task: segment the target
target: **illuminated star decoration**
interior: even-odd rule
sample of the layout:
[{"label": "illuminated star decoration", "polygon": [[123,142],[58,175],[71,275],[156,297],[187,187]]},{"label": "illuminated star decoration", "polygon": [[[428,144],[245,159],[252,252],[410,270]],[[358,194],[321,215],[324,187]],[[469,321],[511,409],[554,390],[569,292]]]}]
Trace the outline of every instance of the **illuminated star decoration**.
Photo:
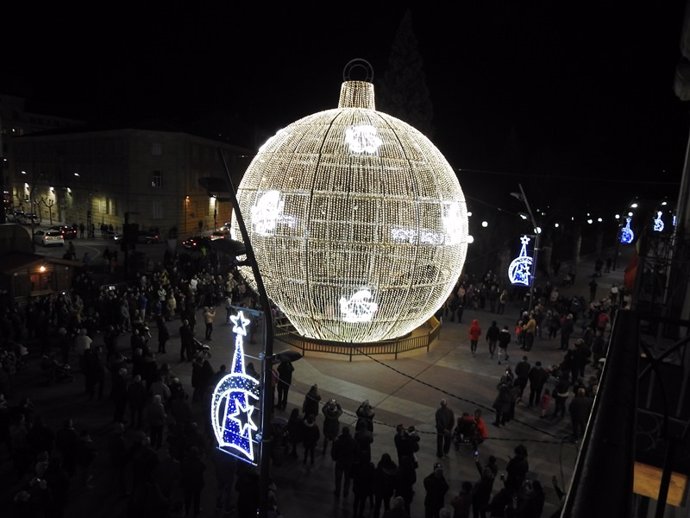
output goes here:
[{"label": "illuminated star decoration", "polygon": [[634,239],[634,232],[630,227],[631,217],[626,217],[626,226],[621,229],[620,236],[620,242],[623,244],[631,244]]},{"label": "illuminated star decoration", "polygon": [[371,299],[372,295],[369,289],[365,288],[358,291],[348,299],[341,297],[339,301],[340,310],[343,315],[343,320],[347,322],[369,322],[378,308],[378,304],[374,302],[369,302],[368,299]]},{"label": "illuminated star decoration", "polygon": [[350,151],[354,153],[364,153],[373,155],[377,154],[379,148],[383,143],[382,139],[378,136],[376,128],[370,125],[356,125],[346,128],[345,133],[345,141],[348,145]]},{"label": "illuminated star decoration", "polygon": [[252,415],[256,407],[254,403],[260,401],[260,381],[245,373],[243,343],[250,321],[241,311],[230,317],[235,335],[235,347],[230,374],[224,376],[216,386],[211,399],[211,420],[214,432],[219,449],[251,464],[256,464],[254,452],[255,433],[259,429],[252,419]]},{"label": "illuminated star decoration", "polygon": [[261,235],[272,235],[276,228],[277,223],[283,211],[284,202],[281,198],[280,191],[274,190],[270,190],[261,195],[257,202],[251,209],[251,215],[252,225],[255,232]]},{"label": "illuminated star decoration", "polygon": [[512,284],[518,284],[526,286],[530,286],[531,279],[530,281],[533,259],[527,255],[526,247],[530,240],[530,238],[526,236],[522,236],[520,239],[522,245],[519,256],[512,261],[509,266],[508,273],[509,279]]},{"label": "illuminated star decoration", "polygon": [[653,230],[657,232],[662,232],[664,229],[664,223],[661,217],[663,212],[659,211],[657,212],[657,216],[658,217],[654,218],[654,223]]}]

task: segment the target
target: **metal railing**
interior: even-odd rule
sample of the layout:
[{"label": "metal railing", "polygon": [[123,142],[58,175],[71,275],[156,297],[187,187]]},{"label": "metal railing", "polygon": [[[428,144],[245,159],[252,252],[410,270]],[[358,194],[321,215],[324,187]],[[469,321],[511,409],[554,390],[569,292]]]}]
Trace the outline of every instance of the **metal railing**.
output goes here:
[{"label": "metal railing", "polygon": [[304,357],[309,353],[321,353],[348,356],[350,361],[356,356],[392,355],[397,359],[399,354],[426,348],[428,352],[431,343],[438,338],[441,328],[441,322],[432,316],[422,327],[428,329],[427,333],[409,335],[392,340],[372,343],[348,343],[312,340],[298,335],[294,330],[288,332],[285,324],[277,324],[282,321],[277,320],[276,338],[301,351]]}]

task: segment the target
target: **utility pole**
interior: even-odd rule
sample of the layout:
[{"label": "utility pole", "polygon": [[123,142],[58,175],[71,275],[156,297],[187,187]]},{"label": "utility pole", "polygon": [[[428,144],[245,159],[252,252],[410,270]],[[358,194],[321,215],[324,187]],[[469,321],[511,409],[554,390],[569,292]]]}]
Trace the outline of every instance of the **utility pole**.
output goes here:
[{"label": "utility pole", "polygon": [[6,216],[5,195],[5,170],[6,158],[4,154],[4,151],[2,135],[2,120],[0,117],[0,192],[2,196],[2,206],[0,210],[0,224],[6,223]]},{"label": "utility pole", "polygon": [[261,456],[259,468],[260,483],[259,492],[259,518],[266,518],[268,514],[268,500],[269,474],[271,462],[272,431],[271,424],[273,408],[272,365],[275,357],[273,351],[273,325],[272,310],[244,220],[241,213],[232,179],[222,149],[219,147],[218,151],[227,176],[228,184],[232,206],[245,247],[246,256],[255,280],[257,291],[264,316],[264,348],[262,361],[263,371],[263,385],[261,395],[262,404],[261,421]]}]

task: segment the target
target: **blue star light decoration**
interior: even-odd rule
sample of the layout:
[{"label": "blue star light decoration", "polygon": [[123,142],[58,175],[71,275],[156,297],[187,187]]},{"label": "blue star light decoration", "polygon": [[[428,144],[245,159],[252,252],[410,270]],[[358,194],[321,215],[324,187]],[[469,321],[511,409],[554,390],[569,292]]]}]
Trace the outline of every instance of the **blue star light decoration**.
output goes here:
[{"label": "blue star light decoration", "polygon": [[211,422],[219,449],[242,460],[256,466],[254,447],[255,438],[258,428],[252,418],[260,400],[260,381],[245,373],[243,344],[250,321],[241,310],[238,314],[230,317],[235,335],[235,348],[230,373],[222,378],[214,389],[211,401]]},{"label": "blue star light decoration", "polygon": [[520,240],[522,244],[519,256],[514,259],[509,265],[508,274],[510,282],[515,285],[517,284],[526,286],[530,285],[533,258],[527,255],[526,247],[530,240],[530,238],[526,236],[522,236]]},{"label": "blue star light decoration", "polygon": [[620,236],[620,243],[625,244],[629,244],[633,241],[635,236],[633,231],[630,227],[631,217],[626,217],[626,226],[621,229]]},{"label": "blue star light decoration", "polygon": [[663,231],[665,226],[663,221],[662,218],[662,213],[663,212],[659,211],[657,213],[657,217],[653,219],[654,223],[653,230],[657,232],[661,232]]}]

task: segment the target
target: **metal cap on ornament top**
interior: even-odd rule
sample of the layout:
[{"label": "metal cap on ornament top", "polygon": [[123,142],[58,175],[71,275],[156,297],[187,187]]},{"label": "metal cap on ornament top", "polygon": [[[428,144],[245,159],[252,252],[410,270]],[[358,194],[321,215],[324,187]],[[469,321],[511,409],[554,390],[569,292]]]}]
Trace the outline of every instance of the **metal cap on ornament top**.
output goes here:
[{"label": "metal cap on ornament top", "polygon": [[[468,227],[465,197],[454,171],[439,150],[423,134],[405,122],[375,109],[374,84],[368,81],[351,81],[347,67],[337,109],[325,110],[300,119],[277,132],[258,151],[239,185],[237,196],[267,293],[301,335],[313,339],[340,342],[367,343],[397,338],[413,331],[432,316],[447,298],[462,270],[467,251]],[[251,269],[243,268],[241,273],[251,281]],[[353,60],[348,67],[363,66],[362,60]],[[239,239],[239,232],[233,228],[233,239]]]}]

